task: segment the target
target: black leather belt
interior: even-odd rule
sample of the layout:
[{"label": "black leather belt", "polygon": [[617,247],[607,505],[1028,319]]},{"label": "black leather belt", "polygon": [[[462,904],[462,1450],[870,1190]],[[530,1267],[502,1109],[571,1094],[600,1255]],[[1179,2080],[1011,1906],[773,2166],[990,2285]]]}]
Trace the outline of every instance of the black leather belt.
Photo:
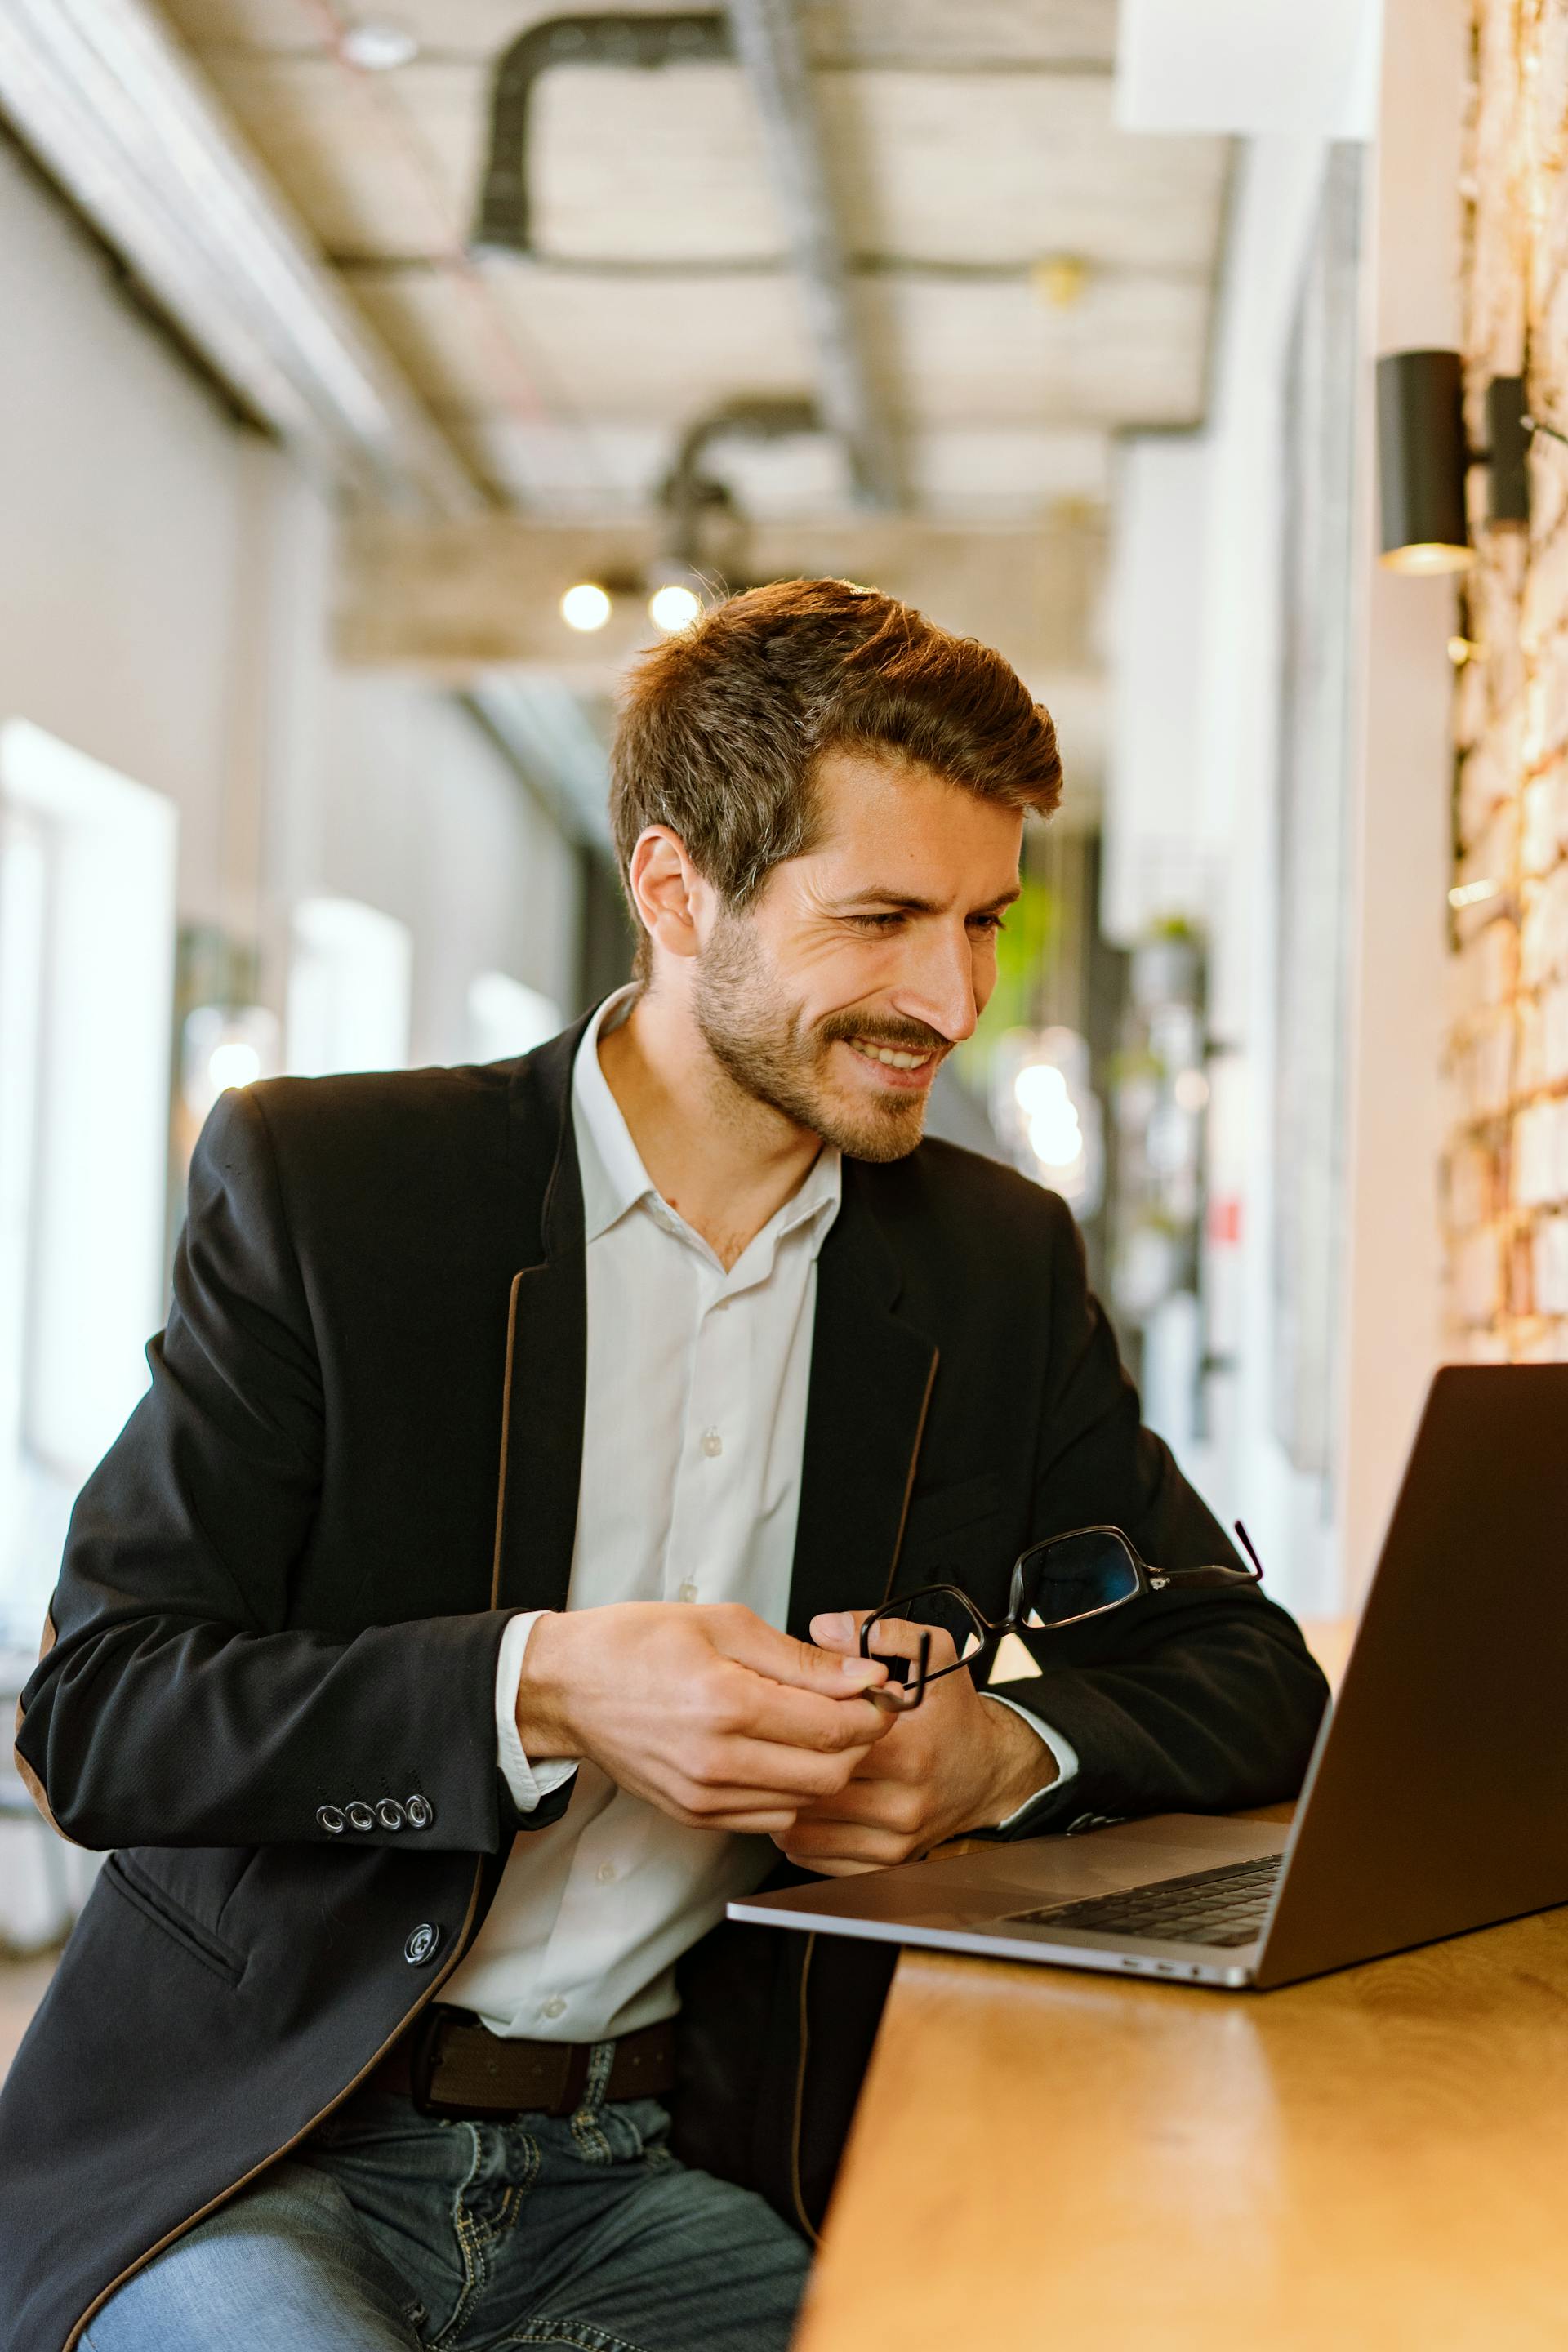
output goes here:
[{"label": "black leather belt", "polygon": [[[419,2112],[439,2117],[482,2118],[531,2112],[563,2117],[576,2112],[586,2090],[595,2044],[518,2040],[496,2035],[466,2013],[435,2006],[426,2011],[368,2078],[363,2089],[390,2091],[409,2096]],[[670,2088],[676,2079],[674,2023],[665,2022],[617,2039],[602,2096],[610,2102],[655,2095]]]}]

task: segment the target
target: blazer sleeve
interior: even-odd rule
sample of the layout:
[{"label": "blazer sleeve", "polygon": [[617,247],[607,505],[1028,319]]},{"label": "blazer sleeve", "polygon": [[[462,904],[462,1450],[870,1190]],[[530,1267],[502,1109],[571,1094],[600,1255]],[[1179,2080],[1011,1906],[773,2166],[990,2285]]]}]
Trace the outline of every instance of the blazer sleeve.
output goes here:
[{"label": "blazer sleeve", "polygon": [[[1150,1594],[1074,1629],[1029,1638],[1042,1675],[1008,1685],[1007,1696],[1070,1739],[1080,1761],[1079,1774],[1058,1791],[1047,1790],[1009,1832],[1031,1836],[1054,1828],[1167,1811],[1226,1811],[1285,1800],[1300,1790],[1327,1696],[1327,1686],[1293,1620],[1252,1584],[1234,1591]],[[1237,1562],[1238,1556],[1208,1508],[1183,1477],[1168,1448],[1141,1423],[1140,1406],[1103,1311],[1088,1288],[1081,1240],[1066,1205],[1054,1202],[1057,1217],[1047,1391],[1035,1470],[1035,1528],[1039,1537],[1090,1524],[1121,1526],[1151,1565],[1168,1567]]]},{"label": "blazer sleeve", "polygon": [[[76,1503],[39,1665],[22,1696],[16,1748],[22,1771],[58,1829],[84,1846],[338,1843],[356,1852],[381,1842],[498,1853],[519,1828],[542,1826],[564,1808],[569,1790],[522,1817],[508,1794],[495,1752],[494,1687],[506,1613],[479,1612],[372,1627],[345,1639],[291,1624],[291,1584],[316,1512],[325,1438],[321,1381],[305,1283],[289,1238],[263,1109],[244,1090],[222,1096],[193,1156],[187,1224],[177,1253],[168,1328],[149,1346],[152,1385]],[[422,1795],[421,1825],[335,1836],[316,1818],[319,1808]]]}]

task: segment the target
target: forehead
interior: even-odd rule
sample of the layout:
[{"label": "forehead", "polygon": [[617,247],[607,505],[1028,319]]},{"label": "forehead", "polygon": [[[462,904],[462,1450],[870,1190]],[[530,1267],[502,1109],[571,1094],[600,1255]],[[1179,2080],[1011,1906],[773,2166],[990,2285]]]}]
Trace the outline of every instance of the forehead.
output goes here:
[{"label": "forehead", "polygon": [[820,831],[809,857],[839,866],[873,858],[882,867],[971,866],[977,861],[1016,869],[1022,835],[1023,814],[975,795],[927,766],[895,757],[838,747],[821,754],[814,773]]}]

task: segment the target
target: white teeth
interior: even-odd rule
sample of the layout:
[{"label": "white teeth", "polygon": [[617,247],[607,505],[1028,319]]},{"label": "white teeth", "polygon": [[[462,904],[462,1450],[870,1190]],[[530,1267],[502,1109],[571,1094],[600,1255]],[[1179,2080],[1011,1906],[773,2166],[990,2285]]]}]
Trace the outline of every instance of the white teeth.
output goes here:
[{"label": "white teeth", "polygon": [[856,1049],[865,1056],[877,1060],[888,1066],[901,1070],[912,1070],[923,1066],[931,1057],[929,1053],[916,1055],[900,1051],[865,1041],[857,1041]]}]

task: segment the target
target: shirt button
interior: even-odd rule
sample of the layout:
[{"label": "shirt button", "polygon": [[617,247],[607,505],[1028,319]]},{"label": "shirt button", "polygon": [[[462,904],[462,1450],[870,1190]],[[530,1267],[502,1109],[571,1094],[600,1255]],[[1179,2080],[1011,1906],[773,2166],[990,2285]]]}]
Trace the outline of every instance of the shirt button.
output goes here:
[{"label": "shirt button", "polygon": [[542,2004],[541,2012],[543,2017],[552,2021],[558,2019],[564,2013],[567,2007],[567,2001],[562,1996],[552,1996]]},{"label": "shirt button", "polygon": [[680,1602],[694,1602],[698,1598],[699,1588],[695,1582],[689,1580],[682,1582],[678,1589],[677,1597]]},{"label": "shirt button", "polygon": [[700,1444],[703,1454],[710,1459],[722,1454],[722,1439],[718,1428],[710,1426],[701,1433]]},{"label": "shirt button", "polygon": [[373,1831],[376,1826],[376,1817],[370,1805],[362,1801],[354,1801],[344,1809],[349,1825],[357,1832],[363,1833]]},{"label": "shirt button", "polygon": [[323,1805],[318,1809],[316,1816],[320,1827],[327,1833],[334,1836],[342,1834],[346,1825],[345,1815],[341,1809],[329,1805]]},{"label": "shirt button", "polygon": [[614,1882],[618,1874],[617,1867],[613,1862],[605,1861],[599,1864],[595,1875],[600,1884],[607,1885]]}]

